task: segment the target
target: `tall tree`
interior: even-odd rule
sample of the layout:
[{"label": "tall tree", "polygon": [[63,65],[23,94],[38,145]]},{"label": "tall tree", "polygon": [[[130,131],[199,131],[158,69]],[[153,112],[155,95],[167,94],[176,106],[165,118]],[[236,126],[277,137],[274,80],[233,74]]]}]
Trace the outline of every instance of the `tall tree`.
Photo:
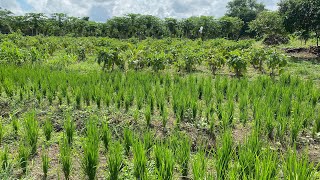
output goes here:
[{"label": "tall tree", "polygon": [[283,19],[279,14],[278,12],[268,11],[264,11],[258,15],[256,19],[249,23],[249,25],[250,31],[255,32],[257,36],[262,37],[260,36],[268,35],[283,34],[285,30],[284,31],[283,23]]},{"label": "tall tree", "polygon": [[260,3],[259,3],[255,0],[233,0],[229,2],[227,6],[227,16],[236,17],[240,18],[244,23],[241,34],[243,35],[247,35],[248,33],[246,32],[249,28],[248,24],[255,19],[259,13],[265,10],[265,8],[264,4]]},{"label": "tall tree", "polygon": [[283,0],[279,3],[280,9],[279,7],[279,11],[284,18],[284,23],[286,30],[292,33],[293,32],[298,31],[302,31],[306,34],[309,34],[310,32],[314,32],[316,36],[317,40],[317,46],[319,49],[320,27],[320,1],[318,0]]}]

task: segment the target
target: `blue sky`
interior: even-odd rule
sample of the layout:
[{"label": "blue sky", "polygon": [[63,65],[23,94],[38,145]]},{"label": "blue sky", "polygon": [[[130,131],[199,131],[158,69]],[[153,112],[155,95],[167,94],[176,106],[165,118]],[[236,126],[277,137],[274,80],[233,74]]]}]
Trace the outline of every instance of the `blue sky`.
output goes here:
[{"label": "blue sky", "polygon": [[[61,12],[66,13],[71,16],[75,16],[79,17],[88,16],[93,20],[102,22],[113,16],[119,16],[130,13],[151,14],[160,17],[168,17],[183,18],[192,16],[207,15],[218,17],[222,16],[226,11],[226,4],[231,0],[0,0],[0,7],[10,10],[16,14],[22,14],[28,12],[40,12],[48,14],[56,12]],[[264,3],[268,9],[275,10],[277,7],[277,3],[280,0],[258,0]]]}]

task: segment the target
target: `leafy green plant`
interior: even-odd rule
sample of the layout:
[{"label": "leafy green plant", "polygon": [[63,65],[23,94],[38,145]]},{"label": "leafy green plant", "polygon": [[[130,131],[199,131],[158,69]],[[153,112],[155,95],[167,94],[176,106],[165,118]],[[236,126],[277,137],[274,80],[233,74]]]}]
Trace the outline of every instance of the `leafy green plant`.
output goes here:
[{"label": "leafy green plant", "polygon": [[19,136],[18,135],[19,126],[19,122],[17,118],[15,116],[13,117],[12,118],[12,125],[15,137]]},{"label": "leafy green plant", "polygon": [[246,71],[247,67],[247,61],[243,58],[242,53],[244,53],[239,50],[235,50],[235,51],[230,52],[230,56],[228,60],[227,61],[228,66],[234,70],[237,77],[238,77],[242,76],[245,71]]},{"label": "leafy green plant", "polygon": [[4,130],[1,118],[0,120],[0,146],[2,143],[2,141],[4,133]]},{"label": "leafy green plant", "polygon": [[209,67],[213,75],[216,75],[217,70],[218,70],[224,66],[226,62],[226,61],[225,57],[222,52],[215,51],[211,51],[211,53],[210,51],[206,60]]}]

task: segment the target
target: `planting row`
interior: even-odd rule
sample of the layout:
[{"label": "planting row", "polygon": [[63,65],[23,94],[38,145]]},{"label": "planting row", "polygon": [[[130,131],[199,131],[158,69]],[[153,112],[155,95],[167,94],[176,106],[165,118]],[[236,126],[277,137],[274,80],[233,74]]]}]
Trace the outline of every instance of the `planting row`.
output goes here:
[{"label": "planting row", "polygon": [[220,69],[227,65],[238,76],[242,76],[246,71],[250,64],[256,69],[263,73],[268,72],[272,75],[275,75],[277,71],[281,72],[282,68],[286,65],[286,57],[274,49],[252,48],[253,41],[245,40],[236,42],[223,39],[219,39],[206,41],[196,40],[166,39],[160,40],[148,39],[143,41],[139,41],[135,39],[125,40],[118,40],[103,38],[62,38],[52,37],[48,38],[40,37],[24,37],[13,34],[5,36],[1,39],[0,58],[2,62],[17,64],[32,63],[46,63],[61,68],[67,64],[86,61],[93,58],[101,65],[103,70],[112,70],[116,68],[121,70],[128,69],[139,70],[148,68],[157,72],[158,71],[174,67],[179,71],[183,71],[190,72],[195,70],[197,66],[201,65],[206,66],[214,75]]},{"label": "planting row", "polygon": [[[11,122],[5,126],[0,126],[1,137],[6,130],[12,127],[13,131],[5,138],[20,141],[18,144],[11,142],[2,143],[1,162],[1,178],[13,178],[17,171],[21,170],[22,174],[27,176],[30,171],[29,165],[32,160],[41,154],[42,170],[43,179],[54,176],[58,167],[63,172],[65,179],[74,179],[71,171],[77,171],[77,178],[96,179],[99,167],[106,167],[103,171],[107,172],[105,178],[114,180],[119,179],[170,179],[191,178],[196,180],[207,179],[259,179],[263,180],[280,178],[289,179],[312,179],[319,176],[316,168],[304,151],[300,157],[294,149],[290,148],[282,152],[270,148],[271,144],[265,142],[258,131],[254,129],[241,145],[233,142],[230,129],[220,133],[214,147],[208,149],[205,142],[196,142],[195,147],[187,134],[178,131],[164,137],[157,137],[150,129],[141,133],[132,130],[128,127],[122,128],[120,133],[114,133],[113,125],[108,125],[108,120],[100,120],[97,116],[92,116],[88,119],[84,120],[86,124],[84,130],[76,129],[75,123],[72,117],[66,114],[63,120],[63,129],[58,133],[53,126],[53,122],[48,118],[42,122],[37,118],[35,112],[29,112],[19,119],[11,118]],[[49,154],[48,152],[56,142],[59,146],[59,154]],[[79,165],[75,160],[75,152],[81,153],[81,160]],[[57,167],[51,167],[50,159],[58,159]],[[53,141],[52,137],[60,135],[58,142]],[[41,152],[37,152],[39,143],[43,144]],[[79,176],[80,170],[74,167],[81,167],[84,176]],[[106,156],[106,162],[101,162],[101,156]],[[84,137],[80,141],[76,136]]]}]

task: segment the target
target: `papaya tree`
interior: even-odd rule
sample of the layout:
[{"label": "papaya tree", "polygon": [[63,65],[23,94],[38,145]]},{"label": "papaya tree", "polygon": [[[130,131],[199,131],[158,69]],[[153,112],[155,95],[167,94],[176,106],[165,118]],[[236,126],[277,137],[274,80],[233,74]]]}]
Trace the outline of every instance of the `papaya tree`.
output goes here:
[{"label": "papaya tree", "polygon": [[286,56],[281,54],[276,51],[270,51],[270,55],[269,53],[266,63],[267,62],[268,69],[271,71],[270,74],[270,76],[274,76],[275,74],[275,70],[278,69],[279,71],[279,73],[281,73],[283,66],[284,68],[287,64],[287,61]]},{"label": "papaya tree", "polygon": [[125,68],[123,67],[125,66],[121,63],[119,62],[121,61],[119,57],[118,56],[118,52],[114,50],[110,49],[103,48],[98,51],[97,61],[99,64],[103,64],[103,69],[112,70],[114,69],[114,65],[116,65],[121,69]]},{"label": "papaya tree", "polygon": [[206,59],[207,64],[209,67],[213,75],[215,75],[217,70],[221,68],[225,65],[226,61],[226,59],[224,55],[220,50],[220,52],[211,50],[212,51],[208,52],[208,55]]},{"label": "papaya tree", "polygon": [[243,56],[243,54],[244,52],[240,50],[235,50],[229,53],[229,57],[227,61],[228,66],[232,69],[234,70],[236,76],[239,77],[243,76],[243,74],[247,69],[247,61]]}]

